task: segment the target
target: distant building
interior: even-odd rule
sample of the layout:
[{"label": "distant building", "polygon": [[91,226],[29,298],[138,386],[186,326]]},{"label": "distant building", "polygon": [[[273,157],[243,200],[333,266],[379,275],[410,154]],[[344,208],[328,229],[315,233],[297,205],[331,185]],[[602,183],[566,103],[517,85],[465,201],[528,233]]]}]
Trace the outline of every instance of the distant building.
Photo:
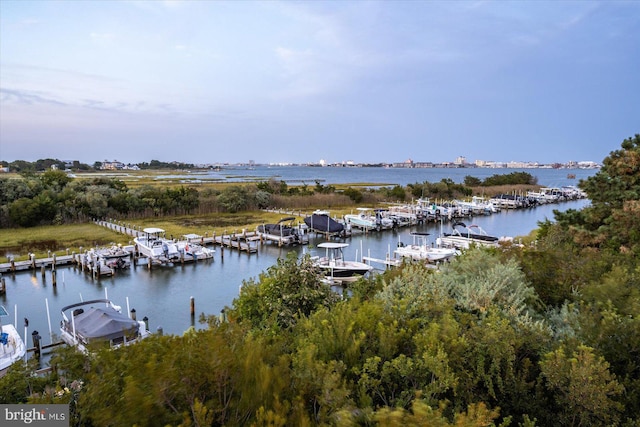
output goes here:
[{"label": "distant building", "polygon": [[124,169],[125,166],[124,163],[117,161],[116,160],[112,161],[105,160],[102,164],[101,169],[104,170],[119,170]]},{"label": "distant building", "polygon": [[466,164],[466,157],[462,156],[458,156],[454,162],[454,164],[458,165],[462,165]]}]

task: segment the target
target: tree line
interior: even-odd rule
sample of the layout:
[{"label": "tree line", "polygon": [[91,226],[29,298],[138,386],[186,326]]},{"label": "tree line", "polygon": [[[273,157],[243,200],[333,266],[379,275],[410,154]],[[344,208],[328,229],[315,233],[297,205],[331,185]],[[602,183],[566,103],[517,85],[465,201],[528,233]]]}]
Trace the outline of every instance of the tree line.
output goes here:
[{"label": "tree line", "polygon": [[[230,185],[220,190],[195,186],[161,187],[149,185],[130,188],[123,181],[110,177],[97,177],[77,179],[58,169],[49,169],[40,173],[23,172],[20,178],[0,178],[0,227],[4,228],[67,224],[88,221],[92,219],[109,217],[124,220],[164,215],[203,214],[274,208],[304,209],[313,206],[332,207],[363,203],[375,204],[384,201],[402,201],[406,199],[423,197],[448,198],[464,197],[472,194],[472,188],[445,178],[436,183],[427,182],[411,184],[405,187],[399,185],[374,189],[348,188],[339,190],[332,186],[317,182],[313,185],[289,186],[286,182],[273,179],[267,181],[242,185]],[[501,182],[517,183],[525,179],[515,179],[509,173]],[[526,174],[525,180],[535,180],[530,175]],[[494,175],[493,183],[500,179]]]},{"label": "tree line", "polygon": [[640,402],[640,238],[638,223],[640,200],[640,135],[636,135],[607,157],[600,172],[579,184],[593,201],[587,209],[556,214],[556,221],[541,222],[535,247],[471,248],[436,272],[419,264],[411,264],[352,283],[349,294],[338,295],[324,283],[309,257],[285,256],[255,279],[244,281],[240,294],[221,316],[200,315],[207,327],[177,336],[155,336],[138,344],[116,350],[98,349],[89,356],[61,348],[51,362],[54,369],[47,376],[28,376],[28,367],[15,366],[0,382],[0,400],[4,403],[69,403],[74,426],[140,425],[219,426],[223,425],[456,426],[639,426]]}]

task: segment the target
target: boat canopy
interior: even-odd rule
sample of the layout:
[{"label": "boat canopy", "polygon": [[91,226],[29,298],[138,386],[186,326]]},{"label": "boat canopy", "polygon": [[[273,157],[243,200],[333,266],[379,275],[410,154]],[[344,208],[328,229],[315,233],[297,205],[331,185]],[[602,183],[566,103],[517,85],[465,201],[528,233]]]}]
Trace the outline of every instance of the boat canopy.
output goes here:
[{"label": "boat canopy", "polygon": [[295,221],[296,219],[296,217],[285,217],[287,218],[283,218],[278,221],[278,224],[285,222]]},{"label": "boat canopy", "polygon": [[148,228],[144,228],[143,231],[144,233],[151,234],[160,234],[165,232],[165,230],[160,228],[154,227],[150,227]]},{"label": "boat canopy", "polygon": [[320,248],[333,249],[339,249],[344,248],[349,246],[350,245],[346,243],[328,242],[325,242],[318,244],[319,249]]},{"label": "boat canopy", "polygon": [[138,322],[117,311],[110,308],[98,308],[92,307],[74,316],[74,320],[76,332],[88,341],[105,340],[111,340],[119,338],[125,335],[132,335],[136,334],[139,328]]}]

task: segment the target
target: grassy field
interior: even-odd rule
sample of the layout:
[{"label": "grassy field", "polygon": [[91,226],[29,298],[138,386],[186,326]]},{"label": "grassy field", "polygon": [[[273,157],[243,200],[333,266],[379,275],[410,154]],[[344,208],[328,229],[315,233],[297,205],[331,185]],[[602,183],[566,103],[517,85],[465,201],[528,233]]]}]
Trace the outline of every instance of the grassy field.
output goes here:
[{"label": "grassy field", "polygon": [[[61,255],[66,253],[79,252],[81,248],[110,246],[116,244],[132,244],[132,238],[93,223],[68,225],[50,226],[16,229],[0,229],[0,256],[12,255],[16,261],[28,259],[28,253],[35,253],[37,258],[47,256],[49,252]],[[164,229],[168,237],[179,238],[183,235],[192,233],[204,235],[240,233],[244,230],[254,232],[257,226],[266,223],[273,223],[289,215],[285,213],[275,213],[259,211],[228,214],[191,215],[148,218],[119,224],[142,229],[146,227],[158,227]],[[303,222],[303,216],[298,216],[299,222]],[[8,262],[1,259],[0,262]]]}]

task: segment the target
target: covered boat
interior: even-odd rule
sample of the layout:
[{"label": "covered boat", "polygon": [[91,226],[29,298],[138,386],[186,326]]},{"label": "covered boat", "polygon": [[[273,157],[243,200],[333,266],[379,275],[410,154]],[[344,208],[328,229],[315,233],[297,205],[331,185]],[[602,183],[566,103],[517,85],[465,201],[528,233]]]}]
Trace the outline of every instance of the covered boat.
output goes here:
[{"label": "covered boat", "polygon": [[121,312],[121,307],[114,305],[109,299],[97,299],[70,305],[62,308],[61,337],[67,344],[77,347],[86,353],[91,344],[106,343],[112,347],[131,344],[145,338],[150,335],[145,323],[131,318]]},{"label": "covered boat", "polygon": [[330,235],[341,235],[345,233],[345,225],[331,218],[327,211],[317,210],[304,219],[305,224],[313,231]]}]

